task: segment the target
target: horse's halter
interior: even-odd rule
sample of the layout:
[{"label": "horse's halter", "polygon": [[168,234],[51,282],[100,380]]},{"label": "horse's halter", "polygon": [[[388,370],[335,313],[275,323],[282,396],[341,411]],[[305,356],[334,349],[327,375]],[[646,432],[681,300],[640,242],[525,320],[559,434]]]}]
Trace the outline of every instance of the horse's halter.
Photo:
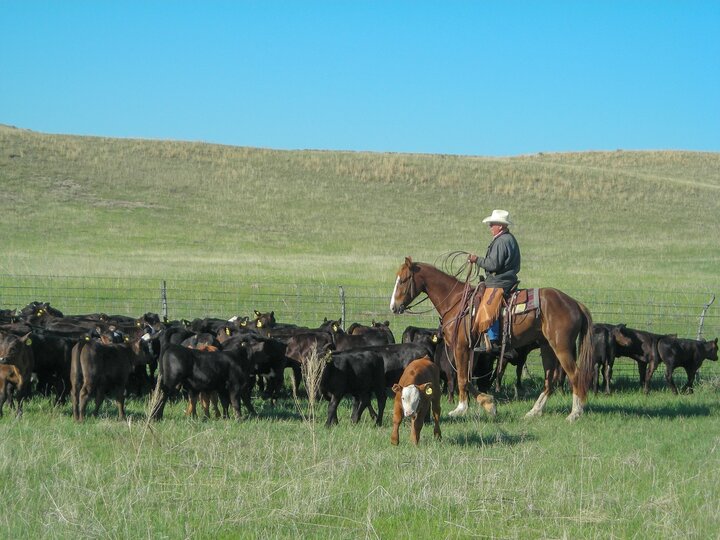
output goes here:
[{"label": "horse's halter", "polygon": [[432,311],[432,309],[428,309],[427,311],[419,312],[412,312],[411,310],[428,299],[427,296],[414,304],[410,304],[418,295],[417,286],[415,282],[415,272],[411,269],[409,269],[409,274],[405,279],[401,279],[398,275],[398,286],[401,286],[410,281],[410,283],[404,294],[405,298],[410,298],[406,307],[404,299],[402,303],[404,307],[402,311],[412,314],[423,314]]}]

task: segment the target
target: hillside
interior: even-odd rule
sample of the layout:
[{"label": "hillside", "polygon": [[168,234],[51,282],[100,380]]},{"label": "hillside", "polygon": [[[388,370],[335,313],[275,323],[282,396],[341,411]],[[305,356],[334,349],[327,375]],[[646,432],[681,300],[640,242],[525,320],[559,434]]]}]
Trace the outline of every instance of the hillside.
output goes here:
[{"label": "hillside", "polygon": [[494,208],[508,208],[516,224],[514,230],[523,250],[523,283],[529,286],[658,287],[668,284],[713,291],[719,288],[720,154],[680,152],[604,152],[538,155],[501,158],[310,151],[278,151],[187,142],[116,139],[43,134],[0,125],[0,215],[4,244],[0,274],[212,277],[222,275],[272,280],[317,280],[377,284],[389,282],[405,255],[437,264],[445,253],[457,250],[484,252],[490,236],[480,220]]}]

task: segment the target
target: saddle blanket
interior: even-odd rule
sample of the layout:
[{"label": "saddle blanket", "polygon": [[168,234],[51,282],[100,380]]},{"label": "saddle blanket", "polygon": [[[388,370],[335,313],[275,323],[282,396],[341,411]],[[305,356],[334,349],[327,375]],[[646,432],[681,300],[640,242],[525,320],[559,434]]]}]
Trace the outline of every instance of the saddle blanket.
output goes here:
[{"label": "saddle blanket", "polygon": [[502,313],[503,317],[507,316],[509,308],[512,315],[516,315],[539,309],[539,288],[533,288],[531,289],[522,289],[511,295],[506,307],[503,308]]}]

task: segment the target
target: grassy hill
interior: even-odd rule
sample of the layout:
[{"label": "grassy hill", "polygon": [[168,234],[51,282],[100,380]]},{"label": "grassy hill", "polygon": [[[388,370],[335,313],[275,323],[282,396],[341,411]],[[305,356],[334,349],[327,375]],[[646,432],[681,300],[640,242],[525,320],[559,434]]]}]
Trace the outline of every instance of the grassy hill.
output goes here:
[{"label": "grassy hill", "polygon": [[514,230],[523,250],[523,284],[532,286],[621,288],[675,286],[691,289],[718,290],[720,183],[720,154],[680,152],[609,152],[537,155],[502,158],[311,151],[279,151],[183,142],[49,135],[0,125],[0,215],[4,244],[0,273],[23,274],[194,277],[230,275],[248,279],[341,281],[360,284],[388,284],[405,255],[437,264],[443,255],[456,249],[483,253],[489,241],[488,228],[479,221],[494,208],[507,208],[516,222]]}]

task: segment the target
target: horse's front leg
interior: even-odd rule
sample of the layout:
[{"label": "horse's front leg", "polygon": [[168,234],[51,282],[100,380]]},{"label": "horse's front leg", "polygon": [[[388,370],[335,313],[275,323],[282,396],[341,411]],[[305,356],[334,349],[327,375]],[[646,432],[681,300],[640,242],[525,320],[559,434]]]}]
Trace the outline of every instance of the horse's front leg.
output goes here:
[{"label": "horse's front leg", "polygon": [[454,355],[457,377],[458,404],[454,410],[448,413],[451,417],[464,415],[468,409],[468,378],[469,360],[471,352],[463,342],[460,346],[456,346],[454,350]]},{"label": "horse's front leg", "polygon": [[456,408],[448,414],[451,416],[457,416],[464,415],[468,409],[468,394],[471,394],[490,416],[496,416],[496,408],[495,401],[492,395],[480,392],[475,387],[468,379],[470,355],[474,352],[465,343],[457,347],[454,351],[457,371],[458,404]]}]

